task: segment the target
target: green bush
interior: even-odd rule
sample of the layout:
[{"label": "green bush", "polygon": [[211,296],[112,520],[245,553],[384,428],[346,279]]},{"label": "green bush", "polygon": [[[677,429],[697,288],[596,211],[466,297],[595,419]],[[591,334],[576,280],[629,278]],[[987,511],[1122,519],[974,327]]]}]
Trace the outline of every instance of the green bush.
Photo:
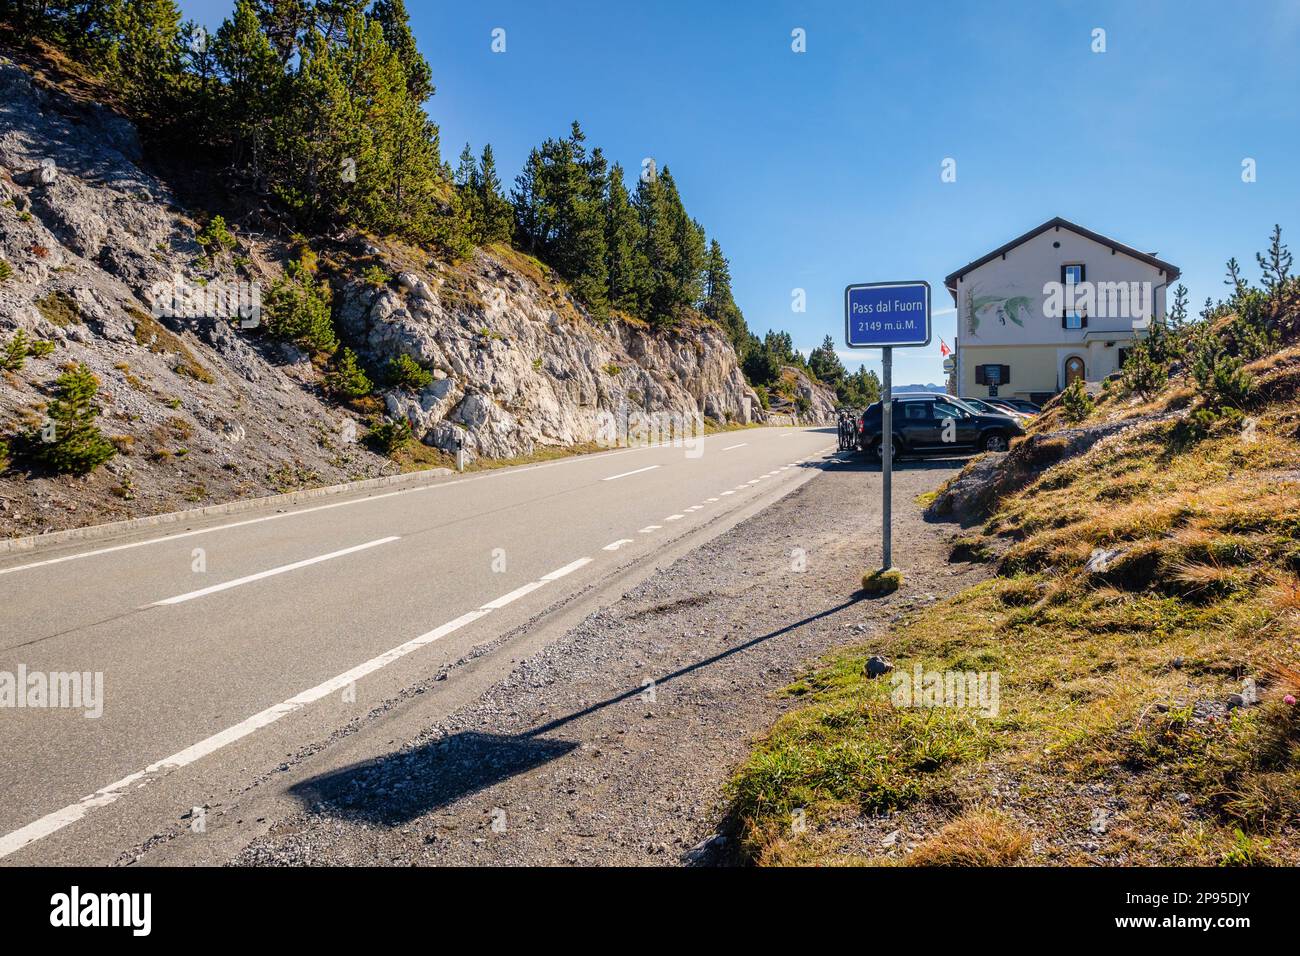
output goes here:
[{"label": "green bush", "polygon": [[373,384],[358,363],[355,353],[349,348],[344,347],[336,354],[333,365],[325,377],[325,390],[333,396],[344,399],[353,399],[362,397],[372,390]]},{"label": "green bush", "polygon": [[409,388],[417,391],[421,390],[431,384],[434,376],[408,355],[402,354],[390,360],[387,366],[387,379],[392,386]]},{"label": "green bush", "polygon": [[1091,413],[1094,407],[1094,401],[1087,391],[1082,379],[1076,379],[1062,392],[1062,404],[1065,418],[1068,422],[1077,424],[1085,420]]},{"label": "green bush", "polygon": [[45,357],[52,353],[55,346],[53,342],[44,340],[29,340],[25,330],[19,327],[7,343],[0,347],[0,371],[18,371],[23,368],[27,357]]},{"label": "green bush", "polygon": [[48,407],[48,421],[44,427],[27,431],[21,437],[22,453],[60,473],[87,474],[116,455],[116,448],[99,430],[94,421],[101,411],[94,401],[100,383],[85,364],[70,365],[56,381],[56,397]]},{"label": "green bush", "polygon": [[197,235],[195,240],[202,249],[206,258],[213,262],[236,247],[236,240],[222,216],[218,215],[213,217]]},{"label": "green bush", "polygon": [[1220,341],[1214,339],[1207,339],[1201,343],[1195,352],[1191,368],[1192,376],[1205,409],[1217,413],[1227,408],[1244,409],[1254,392],[1255,384],[1253,376],[1244,370],[1242,358],[1228,354]]},{"label": "green bush", "polygon": [[13,274],[12,266],[5,260],[0,257],[0,284],[11,278]]},{"label": "green bush", "polygon": [[9,442],[4,439],[0,439],[0,472],[5,471],[9,466],[11,459],[11,451]]},{"label": "green bush", "polygon": [[413,436],[410,424],[404,417],[396,419],[385,419],[371,427],[366,437],[373,449],[380,453],[391,457],[411,440]]},{"label": "green bush", "polygon": [[376,264],[371,264],[364,269],[362,273],[363,279],[370,285],[378,287],[382,287],[387,285],[391,281],[393,277],[380,266]]},{"label": "green bush", "polygon": [[323,351],[333,351],[338,344],[331,317],[331,294],[328,283],[315,279],[314,260],[304,255],[301,260],[289,264],[285,277],[274,284],[262,311],[267,331],[276,338],[291,341]]},{"label": "green bush", "polygon": [[19,327],[10,339],[0,350],[0,370],[7,371],[18,371],[23,368],[28,351],[28,344],[25,330]]},{"label": "green bush", "polygon": [[1168,379],[1168,367],[1154,357],[1152,348],[1147,342],[1140,342],[1135,345],[1127,357],[1121,372],[1121,379],[1128,392],[1138,394],[1144,398],[1148,398],[1160,390]]}]

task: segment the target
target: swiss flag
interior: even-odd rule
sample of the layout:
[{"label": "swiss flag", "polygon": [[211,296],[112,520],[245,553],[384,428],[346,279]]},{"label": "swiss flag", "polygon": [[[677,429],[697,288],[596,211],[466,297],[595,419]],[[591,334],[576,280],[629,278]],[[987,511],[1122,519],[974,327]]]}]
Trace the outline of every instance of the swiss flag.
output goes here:
[{"label": "swiss flag", "polygon": [[951,354],[951,350],[946,344],[942,338],[940,340],[941,357],[947,358],[946,357]]}]

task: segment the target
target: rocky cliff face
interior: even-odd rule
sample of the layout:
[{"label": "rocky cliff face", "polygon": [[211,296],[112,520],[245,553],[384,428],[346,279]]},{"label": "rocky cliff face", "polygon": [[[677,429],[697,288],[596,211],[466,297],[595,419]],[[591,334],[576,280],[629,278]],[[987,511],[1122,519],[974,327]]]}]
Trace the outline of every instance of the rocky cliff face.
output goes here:
[{"label": "rocky cliff face", "polygon": [[[240,327],[227,315],[201,314],[170,318],[156,307],[159,285],[269,287],[287,253],[279,240],[239,230],[238,265],[215,266],[195,241],[198,226],[165,182],[149,171],[135,128],[111,111],[34,81],[25,70],[0,56],[0,255],[13,273],[0,281],[0,351],[16,332],[55,344],[51,355],[26,357],[22,368],[0,374],[0,438],[42,422],[59,370],[70,362],[86,363],[99,379],[100,428],[120,450],[118,455],[85,479],[41,473],[19,462],[0,472],[0,536],[38,532],[391,473],[397,466],[365,448],[362,415],[324,400],[320,369],[305,352]],[[391,357],[408,353],[432,371],[436,380],[420,392],[391,388],[374,404],[409,420],[421,441],[448,450],[461,441],[470,454],[497,457],[527,454],[542,446],[600,441],[609,422],[639,412],[747,423],[764,419],[724,335],[702,322],[662,335],[625,319],[594,324],[544,266],[507,248],[479,252],[471,261],[451,267],[418,252],[344,237],[321,255],[335,288],[335,320],[341,336],[374,372]],[[361,262],[376,264],[393,278],[382,285],[359,278]]]},{"label": "rocky cliff face", "polygon": [[389,415],[408,418],[418,439],[449,452],[461,444],[471,456],[507,457],[530,454],[540,445],[568,445],[599,441],[610,422],[641,414],[674,416],[686,423],[708,420],[746,424],[763,419],[757,398],[745,382],[730,344],[719,329],[703,321],[672,332],[654,333],[638,323],[619,318],[603,324],[593,322],[540,263],[503,248],[479,252],[472,261],[450,268],[439,262],[413,263],[408,250],[359,241],[357,251],[394,280],[378,287],[363,281],[353,263],[352,278],[341,284],[337,314],[340,331],[375,366],[405,353],[433,372],[434,382],[422,390],[390,389],[383,396]]}]

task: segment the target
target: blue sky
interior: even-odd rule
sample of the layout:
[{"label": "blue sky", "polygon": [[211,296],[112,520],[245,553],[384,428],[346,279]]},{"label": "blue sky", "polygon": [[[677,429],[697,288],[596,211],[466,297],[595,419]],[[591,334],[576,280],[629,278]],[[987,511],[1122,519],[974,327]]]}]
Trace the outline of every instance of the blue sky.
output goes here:
[{"label": "blue sky", "polygon": [[[843,336],[843,286],[852,282],[922,278],[933,285],[936,333],[952,345],[956,319],[943,276],[1056,214],[1180,265],[1194,305],[1222,292],[1223,263],[1233,254],[1255,275],[1254,256],[1278,221],[1300,252],[1300,65],[1300,0],[1255,0],[1241,5],[1204,2],[960,2],[704,4],[685,0],[434,4],[408,0],[414,31],[439,88],[428,109],[441,128],[444,158],[454,161],[464,142],[493,144],[504,181],[511,181],[531,147],[579,119],[591,142],[633,172],[646,156],[671,167],[687,206],[730,257],[736,298],[755,332],[786,327],[802,349]],[[930,349],[897,350],[895,382],[942,381],[937,338]],[[233,6],[233,0],[181,0],[186,14],[214,28]],[[1247,156],[1257,162],[1257,182],[1242,183],[1240,165]],[[956,159],[957,182],[940,182],[941,163]],[[794,288],[806,289],[807,312],[791,311]],[[505,29],[506,53],[491,52],[493,29]],[[791,51],[793,29],[806,30],[806,53]],[[1106,30],[1106,53],[1092,52],[1094,27]],[[878,369],[876,352],[859,354]]]}]

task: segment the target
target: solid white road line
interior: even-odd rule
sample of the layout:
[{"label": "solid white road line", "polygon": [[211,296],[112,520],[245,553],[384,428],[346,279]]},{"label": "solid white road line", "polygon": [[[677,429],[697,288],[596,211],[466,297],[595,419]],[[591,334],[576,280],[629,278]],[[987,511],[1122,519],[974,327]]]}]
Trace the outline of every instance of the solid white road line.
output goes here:
[{"label": "solid white road line", "polygon": [[69,806],[54,812],[0,838],[0,859],[83,818],[92,810],[114,803],[132,789],[147,784],[150,778],[162,771],[170,772],[188,765],[273,723],[282,717],[349,686],[358,680],[486,615],[489,611],[479,609],[467,613],[427,633],[394,648],[348,671],[252,716],[177,753],[105,787]]},{"label": "solid white road line", "polygon": [[488,611],[502,608],[516,600],[544,586],[546,581],[532,581],[516,589],[481,606],[481,610]]},{"label": "solid white road line", "polygon": [[333,559],[399,540],[401,536],[390,536],[355,546],[250,575],[155,602],[149,606],[175,605],[208,595]]},{"label": "solid white road line", "polygon": [[588,557],[583,557],[561,568],[542,576],[541,581],[552,581],[557,580],[571,573],[592,562],[592,559]]},{"label": "solid white road line", "polygon": [[602,550],[614,552],[618,550],[625,545],[634,543],[632,539],[621,539],[605,546]]},{"label": "solid white road line", "polygon": [[748,446],[748,443],[741,443],[734,445],[721,449],[724,452]]},{"label": "solid white road line", "polygon": [[49,814],[19,829],[0,837],[0,859],[82,819],[92,810],[114,803],[133,789],[146,784],[157,774],[182,768],[275,722],[284,716],[345,688],[366,676],[423,647],[450,634],[525,595],[590,563],[593,559],[585,557],[573,562],[407,642],[289,699],[266,709],[169,757],[162,759],[83,798],[76,803]]},{"label": "solid white road line", "polygon": [[661,465],[654,465],[608,477],[601,479],[604,481],[610,481],[650,471],[662,467]]}]

